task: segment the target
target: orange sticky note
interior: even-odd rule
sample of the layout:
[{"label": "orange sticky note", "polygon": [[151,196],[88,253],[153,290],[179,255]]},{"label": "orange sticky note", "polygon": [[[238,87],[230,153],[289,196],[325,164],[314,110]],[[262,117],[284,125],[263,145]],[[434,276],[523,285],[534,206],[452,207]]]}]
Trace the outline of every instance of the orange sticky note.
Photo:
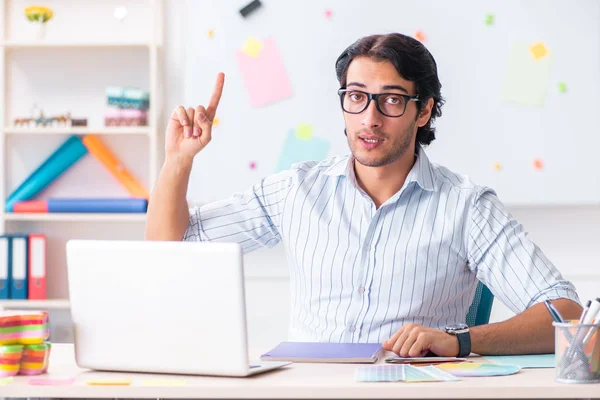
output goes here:
[{"label": "orange sticky note", "polygon": [[131,385],[132,380],[130,379],[100,379],[98,380],[90,380],[86,381],[87,386],[88,385],[97,386],[126,386]]},{"label": "orange sticky note", "polygon": [[414,36],[415,38],[421,42],[424,42],[426,40],[426,36],[425,35],[421,30],[417,30]]},{"label": "orange sticky note", "polygon": [[548,54],[548,50],[544,43],[542,42],[538,42],[530,46],[530,51],[533,57],[537,60],[538,60],[544,57]]},{"label": "orange sticky note", "polygon": [[542,160],[540,159],[535,159],[533,163],[534,168],[538,170],[542,170],[544,168],[544,164]]}]

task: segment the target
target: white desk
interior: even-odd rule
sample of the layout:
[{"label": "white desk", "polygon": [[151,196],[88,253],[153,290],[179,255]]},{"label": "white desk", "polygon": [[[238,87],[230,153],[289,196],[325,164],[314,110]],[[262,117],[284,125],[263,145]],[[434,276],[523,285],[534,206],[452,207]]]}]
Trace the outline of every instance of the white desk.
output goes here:
[{"label": "white desk", "polygon": [[[54,344],[52,350],[49,371],[45,378],[76,378],[75,384],[67,386],[33,386],[28,384],[29,377],[17,377],[8,385],[0,387],[0,397],[117,398],[327,398],[480,398],[600,398],[600,384],[576,385],[559,384],[554,381],[554,369],[526,369],[515,375],[505,377],[483,378],[465,378],[457,382],[421,383],[361,383],[354,380],[355,365],[331,364],[294,364],[282,369],[248,378],[229,378],[98,372],[81,369],[75,365],[73,346],[69,344]],[[167,379],[186,380],[186,386],[164,386],[160,387],[138,386],[141,380]],[[85,381],[102,379],[133,379],[132,386],[88,386]],[[251,355],[261,354],[253,351]]]}]

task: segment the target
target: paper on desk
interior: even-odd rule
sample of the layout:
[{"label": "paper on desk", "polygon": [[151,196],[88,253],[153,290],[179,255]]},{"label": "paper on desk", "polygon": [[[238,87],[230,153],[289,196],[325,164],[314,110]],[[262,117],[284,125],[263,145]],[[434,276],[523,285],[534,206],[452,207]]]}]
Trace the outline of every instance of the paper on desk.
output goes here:
[{"label": "paper on desk", "polygon": [[460,379],[439,369],[434,366],[419,367],[415,367],[405,364],[388,364],[386,365],[379,365],[359,367],[355,369],[355,380],[361,382],[424,382],[447,381],[456,381]]},{"label": "paper on desk", "polygon": [[484,356],[484,358],[492,362],[500,364],[516,365],[522,368],[555,368],[555,354],[542,354],[540,355],[528,355],[506,356]]},{"label": "paper on desk", "polygon": [[504,101],[533,106],[542,107],[547,93],[550,76],[551,58],[551,54],[546,54],[540,58],[533,57],[529,45],[523,42],[514,42],[509,53],[508,65],[502,94]]}]

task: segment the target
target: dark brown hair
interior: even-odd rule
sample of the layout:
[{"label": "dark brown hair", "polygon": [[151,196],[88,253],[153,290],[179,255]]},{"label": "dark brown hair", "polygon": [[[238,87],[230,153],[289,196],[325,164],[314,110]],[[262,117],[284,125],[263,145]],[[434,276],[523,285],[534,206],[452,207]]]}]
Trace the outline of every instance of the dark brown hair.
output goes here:
[{"label": "dark brown hair", "polygon": [[414,82],[416,87],[416,92],[419,96],[418,110],[421,111],[428,99],[432,98],[434,103],[429,121],[422,127],[417,128],[416,143],[428,146],[435,138],[435,127],[431,125],[442,113],[441,109],[445,101],[441,95],[441,85],[437,73],[437,65],[432,55],[421,42],[411,37],[398,33],[381,35],[374,35],[361,38],[344,50],[337,60],[335,65],[337,77],[341,88],[346,86],[347,72],[350,64],[355,57],[366,56],[378,61],[388,61],[392,63],[398,72],[404,79]]}]

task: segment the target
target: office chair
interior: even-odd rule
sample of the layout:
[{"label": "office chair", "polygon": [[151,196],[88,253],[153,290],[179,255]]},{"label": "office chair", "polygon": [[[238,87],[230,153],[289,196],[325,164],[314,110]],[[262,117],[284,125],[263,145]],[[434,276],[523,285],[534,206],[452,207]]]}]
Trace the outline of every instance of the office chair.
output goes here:
[{"label": "office chair", "polygon": [[489,322],[494,296],[490,290],[480,281],[477,286],[474,298],[466,317],[466,324],[470,327],[486,324]]}]

